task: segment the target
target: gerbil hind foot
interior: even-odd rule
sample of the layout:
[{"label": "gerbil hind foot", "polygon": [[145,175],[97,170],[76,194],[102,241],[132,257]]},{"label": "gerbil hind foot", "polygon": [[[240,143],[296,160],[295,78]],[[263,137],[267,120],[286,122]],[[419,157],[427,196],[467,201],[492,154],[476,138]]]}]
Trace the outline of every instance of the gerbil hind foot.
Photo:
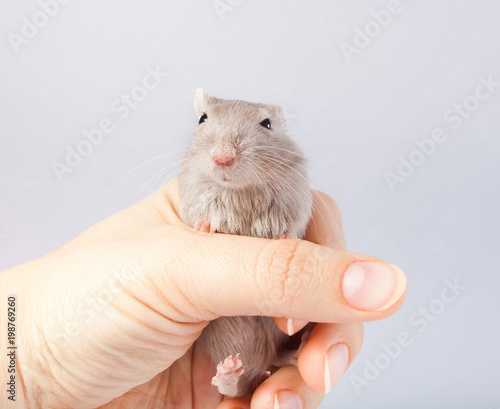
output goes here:
[{"label": "gerbil hind foot", "polygon": [[236,396],[238,393],[238,382],[245,369],[240,358],[240,354],[237,354],[233,359],[232,355],[226,358],[224,362],[220,362],[217,367],[217,374],[212,379],[212,385],[217,386],[220,393],[227,396],[232,397]]},{"label": "gerbil hind foot", "polygon": [[289,239],[290,237],[288,235],[284,234],[280,234],[274,237],[274,239],[278,240],[285,239]]}]

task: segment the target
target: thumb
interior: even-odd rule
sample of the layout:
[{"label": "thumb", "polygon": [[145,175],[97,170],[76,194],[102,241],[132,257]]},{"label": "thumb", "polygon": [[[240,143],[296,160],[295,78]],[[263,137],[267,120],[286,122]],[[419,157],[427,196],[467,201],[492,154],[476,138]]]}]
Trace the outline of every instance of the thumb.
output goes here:
[{"label": "thumb", "polygon": [[303,240],[272,240],[232,235],[199,233],[183,225],[171,226],[179,231],[164,236],[170,243],[164,243],[167,250],[169,276],[177,290],[181,292],[193,309],[188,314],[208,321],[220,316],[259,315],[290,318],[305,321],[336,323],[382,319],[394,313],[402,305],[406,292],[406,280],[403,272],[395,266],[371,256],[326,247]]}]

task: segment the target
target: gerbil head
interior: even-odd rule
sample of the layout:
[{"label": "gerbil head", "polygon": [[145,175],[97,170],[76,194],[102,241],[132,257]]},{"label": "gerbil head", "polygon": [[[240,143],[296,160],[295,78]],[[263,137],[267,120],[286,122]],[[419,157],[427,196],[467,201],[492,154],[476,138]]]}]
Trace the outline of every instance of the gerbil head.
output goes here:
[{"label": "gerbil head", "polygon": [[260,104],[237,100],[223,100],[210,95],[200,88],[195,93],[194,108],[199,120],[190,149],[190,165],[197,168],[192,171],[216,181],[220,185],[227,188],[240,188],[252,185],[277,185],[291,173],[296,172],[295,167],[304,162],[302,154],[296,145],[288,136],[286,132],[287,119],[282,106],[271,104]]}]

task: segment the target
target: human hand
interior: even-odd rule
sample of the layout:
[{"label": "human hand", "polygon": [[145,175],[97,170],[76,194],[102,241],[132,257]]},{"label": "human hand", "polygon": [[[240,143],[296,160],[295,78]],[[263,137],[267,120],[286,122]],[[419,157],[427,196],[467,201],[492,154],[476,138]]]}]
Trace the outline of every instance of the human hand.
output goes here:
[{"label": "human hand", "polygon": [[[270,240],[239,236],[195,232],[179,220],[177,185],[175,179],[146,199],[102,221],[51,254],[0,273],[1,309],[10,293],[17,295],[17,336],[18,396],[31,408],[163,408],[167,407],[194,408],[209,407],[274,408],[276,398],[281,408],[296,407],[313,408],[318,406],[326,389],[332,387],[360,350],[363,336],[362,322],[386,318],[402,305],[406,291],[406,281],[399,269],[374,257],[345,251],[340,215],[333,199],[315,191],[315,210],[306,238],[311,242],[300,240]],[[277,317],[276,321],[281,330],[296,332],[308,322],[318,322],[299,356],[298,367],[285,367],[272,374],[251,397],[225,400],[209,383],[216,370],[194,343],[208,322],[218,317],[233,315],[265,315]],[[5,312],[1,311],[1,328],[5,328]]]}]

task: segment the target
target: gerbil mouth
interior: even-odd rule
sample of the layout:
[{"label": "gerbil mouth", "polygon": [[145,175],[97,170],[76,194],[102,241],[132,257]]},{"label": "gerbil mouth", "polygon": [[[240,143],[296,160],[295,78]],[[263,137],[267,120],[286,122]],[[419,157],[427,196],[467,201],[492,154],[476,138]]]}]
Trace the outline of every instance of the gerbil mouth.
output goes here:
[{"label": "gerbil mouth", "polygon": [[216,183],[225,188],[235,188],[235,189],[244,187],[248,184],[247,179],[245,175],[244,169],[237,167],[233,166],[229,167],[225,166],[219,166],[212,169],[211,176]]},{"label": "gerbil mouth", "polygon": [[214,180],[221,186],[228,189],[237,189],[245,187],[248,184],[245,179],[240,177],[237,172],[228,175],[225,171],[221,171],[216,173],[214,176]]},{"label": "gerbil mouth", "polygon": [[227,170],[225,169],[218,168],[215,173],[215,178],[219,181],[224,183],[224,185],[225,185],[231,182],[233,178],[229,176]]}]

